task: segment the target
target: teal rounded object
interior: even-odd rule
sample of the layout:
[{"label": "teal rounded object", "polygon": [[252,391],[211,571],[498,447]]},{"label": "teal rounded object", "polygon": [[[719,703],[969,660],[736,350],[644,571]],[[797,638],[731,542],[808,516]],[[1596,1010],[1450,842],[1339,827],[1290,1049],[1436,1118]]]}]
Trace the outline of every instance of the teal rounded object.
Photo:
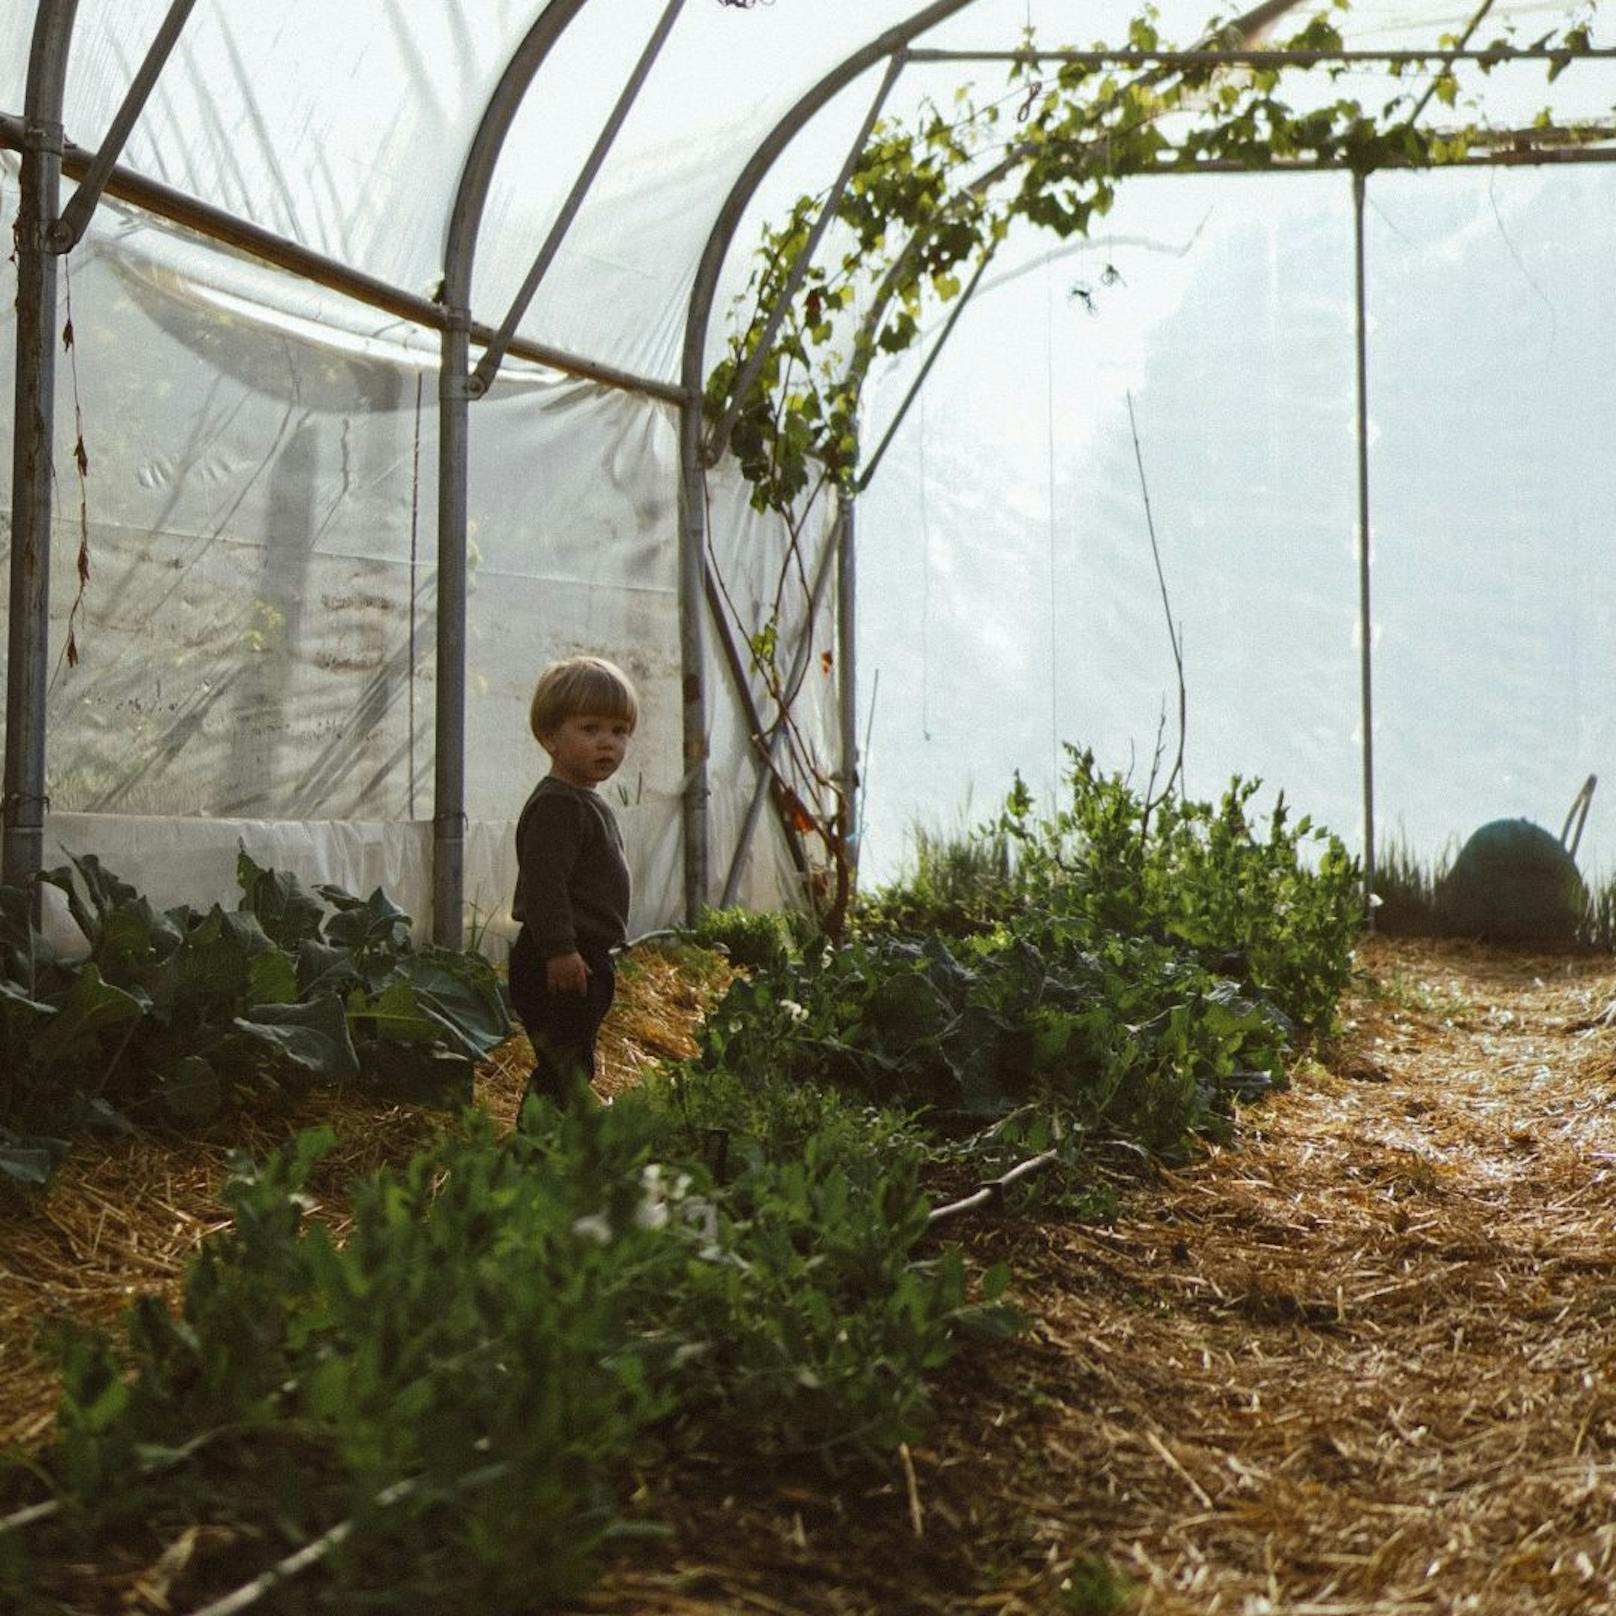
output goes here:
[{"label": "teal rounded object", "polygon": [[1588,901],[1574,858],[1548,830],[1526,819],[1498,819],[1482,826],[1467,840],[1436,894],[1438,916],[1449,932],[1497,942],[1548,945],[1573,944]]}]

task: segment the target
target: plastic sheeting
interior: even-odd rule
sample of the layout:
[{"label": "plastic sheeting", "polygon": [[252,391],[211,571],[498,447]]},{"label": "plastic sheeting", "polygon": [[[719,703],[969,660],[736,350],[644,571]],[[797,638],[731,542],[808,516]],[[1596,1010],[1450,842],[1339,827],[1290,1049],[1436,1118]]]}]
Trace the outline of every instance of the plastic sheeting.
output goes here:
[{"label": "plastic sheeting", "polygon": [[[1147,494],[1187,668],[1187,788],[1214,797],[1234,773],[1255,777],[1363,848],[1352,200],[1344,175],[1140,183],[1082,250],[1051,258],[1041,241],[978,295],[861,509],[861,534],[889,562],[882,589],[864,592],[865,683],[880,674],[869,761],[868,868],[895,869],[913,829],[988,819],[1017,768],[1048,802],[1063,742],[1093,747],[1103,765],[1147,782],[1159,736],[1169,768],[1177,745],[1177,684],[1150,547]],[[1616,172],[1585,168],[1380,175],[1369,182],[1366,213],[1376,839],[1427,859],[1453,852],[1480,822],[1522,815],[1558,833],[1576,790],[1591,771],[1613,786],[1616,584],[1599,555],[1616,507],[1616,478],[1604,449],[1616,424],[1616,336],[1600,312],[1616,214]],[[1616,854],[1616,816],[1598,795],[1579,851],[1584,869],[1608,868]],[[876,410],[909,379],[901,365],[882,379]]]},{"label": "plastic sheeting", "polygon": [[[1173,608],[1186,624],[1190,788],[1211,793],[1232,772],[1259,774],[1351,837],[1360,828],[1350,234],[1344,177],[1141,182],[1080,253],[1031,240],[1006,257],[963,322],[860,510],[861,707],[873,698],[865,873],[894,869],[908,823],[988,809],[1014,768],[1046,783],[1068,739],[1143,777],[1175,698],[1125,402],[1132,395]],[[242,824],[314,879],[344,879],[354,827],[380,826],[384,870],[414,882],[431,783],[437,344],[432,336],[107,202],[67,266],[77,340],[60,378],[50,711],[52,830],[179,891],[186,848],[224,875]],[[1375,178],[1369,224],[1380,825],[1423,851],[1481,819],[1520,811],[1551,823],[1607,748],[1609,601],[1593,557],[1608,514],[1609,359],[1593,299],[1609,264],[1609,181],[1590,172]],[[633,827],[638,930],[678,912],[682,772],[675,574],[675,424],[670,406],[511,363],[472,414],[467,799],[472,847],[496,846],[540,762],[524,722],[533,674],[549,657],[588,647],[621,659],[643,685],[646,721],[614,790]],[[497,77],[541,4],[290,0],[276,8],[199,5],[122,158],[127,166],[423,297],[437,285],[458,169]],[[792,0],[746,9],[690,0],[520,332],[648,378],[677,380],[685,305],[713,218],[759,138],[832,65],[917,9],[909,0]],[[474,316],[498,324],[664,2],[588,5],[539,75],[495,174],[476,260]],[[161,0],[80,0],[65,119],[68,139],[94,147],[165,8]],[[715,359],[762,220],[829,181],[874,92],[868,72],[814,119],[759,189],[726,264],[706,356]],[[1119,40],[1133,5],[977,0],[917,43],[959,48]],[[767,621],[785,548],[727,463],[711,477],[714,555],[748,629]],[[748,726],[709,644],[715,885],[754,791]],[[1369,6],[1338,19],[1352,44],[1425,44],[1460,24],[1423,6]],[[80,665],[62,660],[80,532],[70,455],[81,417],[90,464],[85,519],[93,577],[74,625]],[[33,4],[0,0],[0,110],[20,111]],[[1460,76],[1509,122],[1549,100],[1540,66]],[[1006,97],[1002,65],[906,72],[890,104],[898,115],[968,79]],[[790,898],[797,878],[771,829],[740,889],[753,902]],[[834,757],[834,679],[816,653],[802,707],[824,757]],[[874,442],[919,358],[911,354],[876,379],[866,441]],[[1604,79],[1575,70],[1554,87],[1556,105],[1609,109]],[[502,902],[508,852],[467,872],[468,903]],[[1164,38],[1195,40],[1203,8],[1175,0],[1158,8]],[[1357,72],[1344,85],[1373,106],[1388,80]],[[10,397],[12,327],[0,327],[0,388]],[[829,512],[814,511],[804,538],[823,543]],[[833,648],[828,610],[815,628],[815,652]],[[15,169],[0,167],[0,198],[14,207]],[[1554,23],[1522,6],[1524,38]],[[1597,804],[1584,850],[1601,849]]]},{"label": "plastic sheeting", "polygon": [[[419,858],[420,820],[432,814],[437,446],[435,353],[404,328],[361,339],[311,317],[336,301],[109,205],[70,268],[75,344],[58,389],[58,443],[70,447],[81,424],[89,462],[82,536],[75,482],[59,483],[52,580],[53,662],[48,711],[53,818],[46,847],[97,852],[120,875],[164,901],[196,901],[194,883],[176,881],[184,847],[229,885],[231,867],[214,856],[236,833],[148,833],[168,815],[213,822],[296,822],[260,832],[270,847],[334,852],[347,844],[341,821],[392,826],[388,870],[411,884],[391,895],[424,917],[431,883]],[[670,406],[513,364],[475,412],[470,479],[466,807],[483,864],[466,872],[468,913],[503,930],[514,871],[508,845],[497,860],[486,846],[490,830],[504,834],[545,760],[526,729],[526,706],[540,666],[583,649],[615,657],[642,689],[642,722],[625,768],[606,790],[632,832],[637,931],[663,924],[681,909],[680,795],[683,789],[676,558],[676,426]],[[781,541],[717,473],[715,541],[744,624],[760,624]],[[713,740],[714,858],[726,862],[751,797],[750,727],[718,717]],[[778,835],[766,821],[741,890],[759,903],[797,901],[797,882]],[[78,666],[61,655],[78,588],[74,560],[85,537],[92,575],[73,623]],[[718,705],[727,702],[728,676],[715,652],[708,674]],[[0,366],[12,366],[11,326],[0,329]],[[343,882],[300,857],[299,874]]]},{"label": "plastic sheeting", "polygon": [[[441,278],[448,219],[464,155],[501,69],[544,7],[535,0],[462,0],[452,5],[405,4],[405,0],[283,0],[275,6],[198,5],[123,154],[128,167],[394,285],[428,297]],[[712,220],[758,140],[800,96],[857,47],[923,9],[911,0],[782,0],[748,9],[689,0],[520,330],[525,335],[667,382],[677,380],[684,305]],[[475,309],[499,323],[667,0],[596,0],[566,29],[532,86],[495,174],[476,260]],[[79,0],[64,122],[70,139],[94,148],[166,9],[167,0]],[[975,0],[915,41],[940,48],[1011,49],[1029,26],[1043,45],[1123,41],[1134,0]],[[872,69],[838,96],[767,177],[726,272],[721,305],[744,283],[755,224],[801,192],[825,188],[870,99],[880,69]],[[1365,4],[1335,18],[1350,42],[1378,48],[1432,42],[1463,24],[1431,4]],[[28,0],[0,2],[0,108],[20,111],[34,7]],[[1541,67],[1498,68],[1484,81],[1488,104],[1528,117],[1544,100]],[[1213,9],[1201,0],[1170,0],[1156,7],[1162,39],[1193,44]],[[1553,21],[1527,6],[1494,6],[1483,31],[1491,39],[1519,12],[1525,39]],[[899,114],[937,87],[919,73],[906,75],[890,105]],[[940,74],[949,82],[1003,83],[1003,67],[957,67]],[[1357,72],[1344,87],[1376,106],[1385,79]],[[1573,72],[1556,85],[1557,104],[1590,78]],[[723,336],[715,321],[708,359]]]}]

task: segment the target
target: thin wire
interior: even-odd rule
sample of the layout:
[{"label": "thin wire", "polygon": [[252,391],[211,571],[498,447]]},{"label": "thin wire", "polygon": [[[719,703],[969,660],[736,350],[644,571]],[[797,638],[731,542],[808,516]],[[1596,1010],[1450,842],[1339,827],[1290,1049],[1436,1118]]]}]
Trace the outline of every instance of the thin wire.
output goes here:
[{"label": "thin wire", "polygon": [[417,607],[419,490],[423,375],[417,371],[410,518],[410,602],[408,632],[409,654],[408,695],[408,816],[412,821],[416,815],[417,791],[416,760]]},{"label": "thin wire", "polygon": [[1046,267],[1045,307],[1046,323],[1046,501],[1049,599],[1049,644],[1051,801],[1058,801],[1060,790],[1058,700],[1058,672],[1056,574],[1056,509],[1053,345],[1054,329],[1051,291],[1052,267]]},{"label": "thin wire", "polygon": [[927,476],[925,451],[926,437],[926,399],[923,389],[918,400],[918,460],[919,510],[922,552],[921,651],[921,710],[923,738],[928,742],[932,739],[929,723],[929,653],[930,531],[926,494]]}]

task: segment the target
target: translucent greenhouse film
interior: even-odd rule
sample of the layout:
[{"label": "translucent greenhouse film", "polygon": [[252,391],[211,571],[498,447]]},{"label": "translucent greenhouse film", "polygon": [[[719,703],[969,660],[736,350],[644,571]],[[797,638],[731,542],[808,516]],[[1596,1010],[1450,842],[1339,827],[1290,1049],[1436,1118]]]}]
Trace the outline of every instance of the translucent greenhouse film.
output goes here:
[{"label": "translucent greenhouse film", "polygon": [[[953,324],[947,298],[917,310],[921,341],[875,361],[859,407],[865,453],[897,428],[857,507],[857,611],[829,488],[782,515],[759,508],[736,452],[684,477],[680,433],[754,301],[760,233],[830,187],[884,91],[877,134],[961,103],[999,108],[1006,146],[1057,71],[1014,50],[1139,42],[1123,5],[666,0],[170,7],[159,0],[80,0],[64,79],[67,145],[94,154],[167,17],[187,13],[80,242],[59,260],[51,526],[45,855],[89,851],[160,899],[194,901],[228,890],[236,848],[352,889],[384,884],[425,924],[433,905],[434,820],[463,818],[466,917],[506,926],[514,817],[539,766],[525,713],[537,669],[580,649],[618,659],[642,687],[644,721],[615,792],[636,875],[635,932],[671,923],[688,908],[693,789],[709,841],[699,898],[797,904],[821,854],[794,841],[855,776],[861,880],[897,872],[914,828],[987,818],[1016,772],[1047,795],[1069,742],[1141,780],[1179,743],[1171,616],[1182,639],[1187,787],[1210,796],[1234,774],[1259,777],[1363,851],[1367,832],[1433,857],[1484,820],[1521,814],[1555,829],[1583,778],[1606,772],[1616,694],[1608,651],[1616,592],[1597,556],[1612,512],[1612,331],[1598,310],[1609,284],[1616,180],[1597,162],[1371,172],[1362,209],[1364,392],[1360,431],[1354,180],[1337,171],[1155,175],[1122,181],[1114,207],[1065,239],[1015,226]],[[464,477],[463,783],[458,804],[437,799],[443,291],[467,158],[527,41],[552,31],[489,172],[467,273],[472,365],[511,310],[510,352],[469,403]],[[1432,111],[1499,132],[1610,116],[1608,60],[1449,66]],[[0,2],[0,194],[17,215],[31,48],[45,5]],[[1426,49],[1428,80],[1471,21],[1415,4],[1333,13],[1347,50]],[[771,785],[755,737],[776,719],[758,664],[777,650],[796,738]],[[1350,62],[1299,98],[1353,95],[1371,109],[1408,84],[1384,64]],[[1476,41],[1527,46],[1566,17],[1493,7]],[[1160,6],[1152,38],[1188,46],[1214,36],[1199,6]],[[1313,13],[1274,5],[1250,26],[1254,42],[1297,33]],[[1603,799],[1588,821],[1583,863],[1616,859]],[[16,325],[0,327],[0,385],[15,416]],[[1367,541],[1373,732],[1365,736],[1364,545]],[[807,99],[887,30],[891,41],[809,106]],[[691,324],[692,295],[711,279],[711,319]],[[769,163],[753,154],[807,106]],[[705,627],[687,615],[705,563]]]}]

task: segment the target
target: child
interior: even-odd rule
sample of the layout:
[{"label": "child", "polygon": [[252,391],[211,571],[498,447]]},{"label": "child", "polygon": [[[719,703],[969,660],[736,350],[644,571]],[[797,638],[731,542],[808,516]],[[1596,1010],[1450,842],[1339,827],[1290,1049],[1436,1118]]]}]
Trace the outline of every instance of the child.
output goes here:
[{"label": "child", "polygon": [[515,829],[519,877],[511,915],[522,924],[510,957],[510,997],[532,1041],[536,1062],[527,1091],[563,1104],[582,1093],[593,1078],[597,1031],[613,1000],[615,983],[610,951],[625,941],[631,882],[616,818],[595,789],[618,770],[638,720],[638,701],[633,685],[617,666],[596,656],[577,656],[547,666],[538,681],[530,707],[530,728],[551,759],[551,772],[532,790]]}]

